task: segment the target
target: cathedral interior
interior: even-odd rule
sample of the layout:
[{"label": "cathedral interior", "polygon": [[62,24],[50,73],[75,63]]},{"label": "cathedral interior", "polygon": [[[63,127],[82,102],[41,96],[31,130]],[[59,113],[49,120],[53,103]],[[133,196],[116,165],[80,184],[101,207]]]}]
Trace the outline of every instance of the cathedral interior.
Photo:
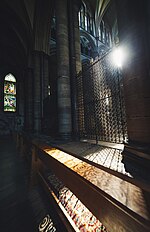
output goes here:
[{"label": "cathedral interior", "polygon": [[23,0],[0,0],[0,7],[0,102],[0,231],[5,232],[11,231],[16,232],[80,231],[89,232],[95,231],[108,232],[150,232],[150,226],[150,0],[144,0]]}]

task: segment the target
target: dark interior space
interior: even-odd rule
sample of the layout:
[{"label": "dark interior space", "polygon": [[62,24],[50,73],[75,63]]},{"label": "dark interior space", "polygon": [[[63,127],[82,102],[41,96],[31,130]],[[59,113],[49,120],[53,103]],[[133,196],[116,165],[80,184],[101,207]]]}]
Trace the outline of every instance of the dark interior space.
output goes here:
[{"label": "dark interior space", "polygon": [[109,232],[150,232],[150,90],[150,38],[150,2],[146,0],[142,1],[136,0],[43,0],[0,0],[0,27],[1,31],[0,42],[0,148],[0,231],[5,232],[10,231],[14,232],[25,231],[38,232],[59,231],[81,231],[90,232],[94,231]]}]

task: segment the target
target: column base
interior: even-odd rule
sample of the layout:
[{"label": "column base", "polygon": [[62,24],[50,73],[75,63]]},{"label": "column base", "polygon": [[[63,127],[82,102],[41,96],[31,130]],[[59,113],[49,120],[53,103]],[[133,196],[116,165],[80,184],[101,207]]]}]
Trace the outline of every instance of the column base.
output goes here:
[{"label": "column base", "polygon": [[145,166],[148,166],[150,161],[150,151],[148,146],[138,146],[138,144],[125,144],[124,150],[123,152],[123,156],[133,160],[137,163],[140,163],[141,165],[141,161]]},{"label": "column base", "polygon": [[64,141],[71,140],[72,140],[72,136],[71,133],[59,133],[59,136],[61,140],[66,140]]},{"label": "column base", "polygon": [[143,146],[136,144],[125,144],[124,151],[122,152],[123,158],[122,163],[123,161],[126,171],[130,173],[133,177],[147,181],[150,181],[149,173],[150,161],[150,151],[148,146]]}]

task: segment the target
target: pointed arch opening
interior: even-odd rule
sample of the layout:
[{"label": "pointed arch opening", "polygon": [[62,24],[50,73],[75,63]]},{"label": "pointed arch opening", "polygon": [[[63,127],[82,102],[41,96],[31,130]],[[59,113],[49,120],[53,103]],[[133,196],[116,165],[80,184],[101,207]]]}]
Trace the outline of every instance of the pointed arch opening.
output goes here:
[{"label": "pointed arch opening", "polygon": [[4,111],[7,112],[16,112],[16,79],[10,72],[9,74],[5,76],[4,81]]}]

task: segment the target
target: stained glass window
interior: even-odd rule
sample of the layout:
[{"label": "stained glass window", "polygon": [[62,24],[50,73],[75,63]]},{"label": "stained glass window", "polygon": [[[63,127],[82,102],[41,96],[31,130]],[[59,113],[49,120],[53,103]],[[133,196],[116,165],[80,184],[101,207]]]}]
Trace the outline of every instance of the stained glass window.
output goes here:
[{"label": "stained glass window", "polygon": [[5,76],[4,83],[4,111],[15,112],[16,110],[16,81],[15,77],[11,74],[9,74]]}]

